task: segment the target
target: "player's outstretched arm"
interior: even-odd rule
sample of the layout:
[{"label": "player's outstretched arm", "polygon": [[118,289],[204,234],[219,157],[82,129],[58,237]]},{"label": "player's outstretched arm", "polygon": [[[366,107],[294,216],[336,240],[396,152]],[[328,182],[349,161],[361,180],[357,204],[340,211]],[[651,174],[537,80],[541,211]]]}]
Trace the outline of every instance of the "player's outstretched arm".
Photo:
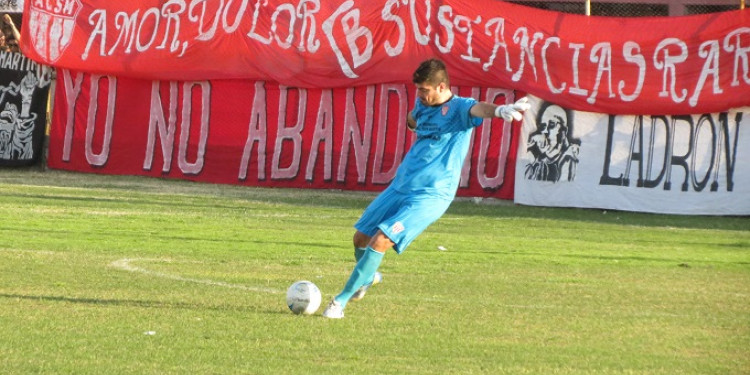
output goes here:
[{"label": "player's outstretched arm", "polygon": [[498,105],[500,106],[485,102],[480,102],[473,106],[470,112],[472,116],[482,118],[501,117],[507,121],[518,120],[522,120],[522,113],[530,108],[527,97],[523,97],[513,104],[505,105]]}]

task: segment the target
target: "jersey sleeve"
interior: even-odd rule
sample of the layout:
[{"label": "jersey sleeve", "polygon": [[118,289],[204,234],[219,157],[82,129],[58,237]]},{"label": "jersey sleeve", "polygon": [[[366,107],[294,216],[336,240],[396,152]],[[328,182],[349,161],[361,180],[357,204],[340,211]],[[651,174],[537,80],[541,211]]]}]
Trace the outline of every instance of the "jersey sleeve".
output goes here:
[{"label": "jersey sleeve", "polygon": [[479,102],[473,98],[464,98],[462,105],[461,112],[464,116],[464,123],[467,128],[476,127],[481,125],[483,120],[482,118],[472,116],[470,113],[471,108]]}]

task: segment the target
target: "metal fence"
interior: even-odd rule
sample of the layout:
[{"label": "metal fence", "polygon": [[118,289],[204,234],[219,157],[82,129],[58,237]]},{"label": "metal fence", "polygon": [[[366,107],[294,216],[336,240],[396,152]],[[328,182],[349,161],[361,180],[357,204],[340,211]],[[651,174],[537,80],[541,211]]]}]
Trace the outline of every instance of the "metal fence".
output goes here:
[{"label": "metal fence", "polygon": [[560,0],[554,1],[514,0],[510,2],[527,6],[561,12],[597,16],[624,17],[678,16],[719,12],[742,9],[745,7],[745,0]]}]

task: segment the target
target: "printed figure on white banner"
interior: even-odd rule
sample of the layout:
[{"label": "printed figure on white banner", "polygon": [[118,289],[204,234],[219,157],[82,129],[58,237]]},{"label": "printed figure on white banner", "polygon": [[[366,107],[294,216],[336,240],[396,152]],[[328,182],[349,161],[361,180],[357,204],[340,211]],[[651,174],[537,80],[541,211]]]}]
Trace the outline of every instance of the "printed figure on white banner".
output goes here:
[{"label": "printed figure on white banner", "polygon": [[580,140],[572,137],[572,124],[570,120],[571,116],[569,112],[561,107],[550,103],[544,103],[536,120],[537,130],[529,135],[527,143],[527,152],[533,156],[533,161],[525,166],[525,178],[532,180],[557,182],[561,180],[566,181],[574,181],[581,144]]},{"label": "printed figure on white banner", "polygon": [[514,189],[514,203],[535,206],[610,209],[626,211],[696,215],[749,215],[750,210],[750,169],[744,161],[750,159],[750,106],[724,112],[683,115],[617,115],[564,109],[528,94],[531,106],[518,138],[529,142],[519,142]]}]

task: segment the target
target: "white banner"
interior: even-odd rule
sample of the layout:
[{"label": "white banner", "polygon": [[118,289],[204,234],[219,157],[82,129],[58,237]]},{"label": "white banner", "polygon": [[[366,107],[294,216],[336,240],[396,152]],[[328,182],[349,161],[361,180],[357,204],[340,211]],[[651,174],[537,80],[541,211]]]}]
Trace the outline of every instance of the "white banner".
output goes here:
[{"label": "white banner", "polygon": [[658,115],[646,116],[612,115],[569,110],[529,95],[532,107],[525,115],[518,150],[515,184],[515,202],[529,205],[612,209],[644,212],[705,215],[750,215],[750,164],[744,161],[750,160],[750,107],[734,109],[727,112],[692,115]]},{"label": "white banner", "polygon": [[17,13],[22,13],[24,6],[24,0],[0,0],[0,12]]}]

